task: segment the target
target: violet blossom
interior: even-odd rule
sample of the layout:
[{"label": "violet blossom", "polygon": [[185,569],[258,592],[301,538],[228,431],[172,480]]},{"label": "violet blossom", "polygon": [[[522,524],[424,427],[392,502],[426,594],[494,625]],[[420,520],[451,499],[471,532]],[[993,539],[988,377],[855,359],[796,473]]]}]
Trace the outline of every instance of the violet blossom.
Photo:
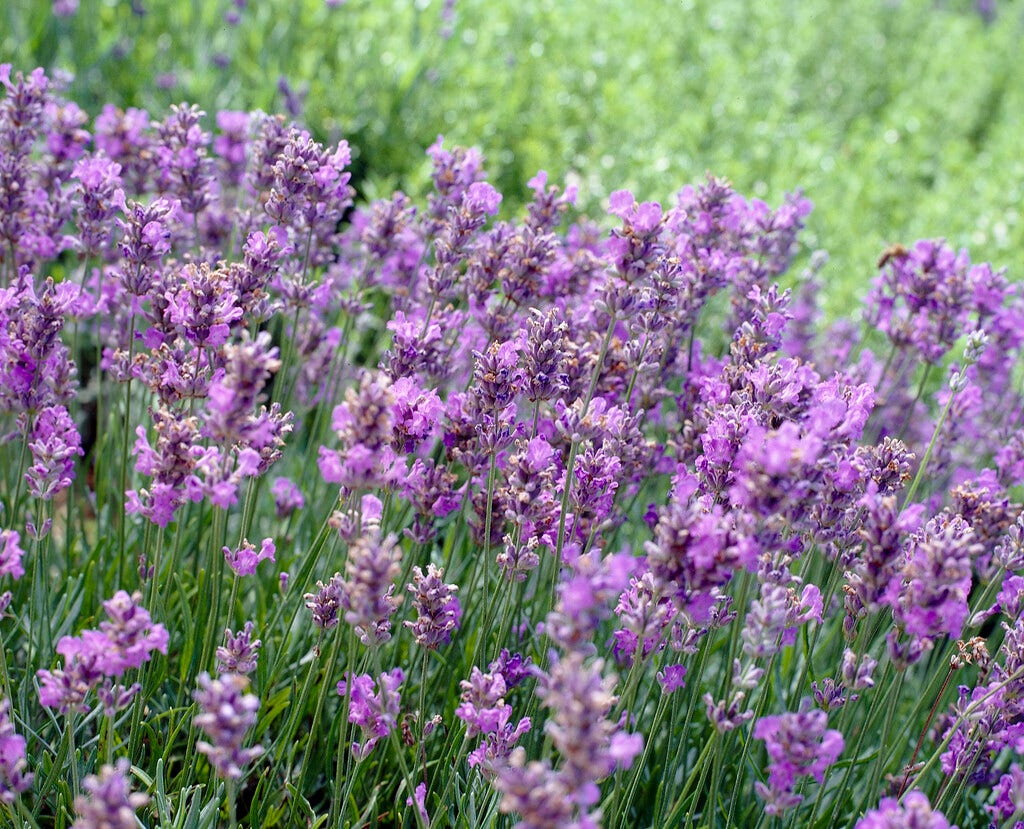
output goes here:
[{"label": "violet blossom", "polygon": [[398,690],[405,678],[403,670],[396,668],[389,672],[380,674],[375,685],[374,680],[368,673],[352,678],[351,685],[345,680],[339,682],[337,688],[339,695],[349,695],[349,722],[358,725],[362,732],[362,742],[353,742],[351,747],[354,757],[358,760],[366,759],[380,740],[387,737],[396,727],[400,708],[400,695]]},{"label": "violet blossom", "polygon": [[249,687],[249,678],[239,674],[229,673],[212,680],[207,673],[202,673],[198,678],[199,689],[193,694],[200,707],[200,713],[196,714],[193,721],[208,737],[209,741],[199,740],[196,745],[198,750],[206,756],[220,777],[236,780],[242,776],[244,767],[263,753],[261,745],[243,748],[247,732],[255,725],[260,704],[259,699],[255,695],[246,693]]},{"label": "violet blossom", "polygon": [[131,791],[128,779],[131,762],[126,758],[120,758],[114,766],[106,765],[102,766],[98,775],[87,775],[82,783],[84,794],[75,798],[74,805],[76,817],[71,829],[135,829],[139,823],[136,814],[138,809],[150,802],[149,795]]}]

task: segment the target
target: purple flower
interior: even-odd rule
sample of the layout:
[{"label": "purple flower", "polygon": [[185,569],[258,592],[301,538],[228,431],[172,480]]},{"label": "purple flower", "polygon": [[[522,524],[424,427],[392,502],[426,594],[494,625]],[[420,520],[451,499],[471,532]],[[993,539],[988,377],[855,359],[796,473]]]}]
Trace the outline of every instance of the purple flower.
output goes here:
[{"label": "purple flower", "polygon": [[76,302],[79,292],[75,283],[56,283],[48,277],[39,291],[27,267],[23,267],[12,287],[0,292],[0,409],[15,412],[33,412],[49,406],[67,404],[73,396],[75,383],[75,367],[60,335],[69,311]]},{"label": "purple flower", "polygon": [[278,477],[273,482],[270,491],[274,499],[277,517],[281,519],[287,518],[294,512],[303,508],[305,504],[304,496],[296,484],[288,478]]},{"label": "purple flower", "polygon": [[556,827],[575,827],[591,829],[599,824],[590,817],[578,822],[573,821],[577,808],[566,780],[546,762],[527,762],[524,749],[520,747],[512,752],[506,765],[502,767],[493,785],[503,794],[499,809],[505,813],[514,812],[520,819],[516,829],[552,829]]},{"label": "purple flower", "polygon": [[145,296],[153,284],[158,264],[171,248],[171,230],[180,210],[180,202],[161,197],[146,205],[131,201],[125,206],[125,219],[118,219],[117,223],[122,231],[122,238],[118,245],[123,260],[117,271],[125,290],[135,296]]},{"label": "purple flower", "polygon": [[83,781],[84,794],[75,798],[74,805],[76,817],[71,829],[133,829],[138,826],[136,810],[150,802],[147,794],[131,792],[128,777],[131,764],[127,758],[120,758],[114,766],[104,765],[98,775],[87,775]]},{"label": "purple flower", "polygon": [[155,444],[150,444],[145,427],[140,425],[136,430],[137,438],[133,451],[137,457],[135,469],[138,473],[152,477],[153,481],[148,490],[128,490],[126,509],[129,513],[140,513],[158,525],[165,526],[173,519],[175,511],[187,500],[199,501],[202,497],[202,485],[197,473],[197,464],[211,452],[201,445],[197,419],[163,407],[150,411],[154,422]]},{"label": "purple flower", "polygon": [[625,552],[600,558],[597,550],[579,556],[577,550],[569,548],[566,557],[572,564],[572,571],[558,584],[558,603],[546,619],[545,628],[553,640],[568,650],[577,650],[591,654],[596,650],[592,640],[601,621],[611,615],[611,605],[626,586],[635,561]]},{"label": "purple flower", "polygon": [[79,182],[81,205],[78,209],[78,226],[82,247],[87,254],[94,256],[107,248],[111,241],[111,223],[118,212],[126,209],[125,193],[122,188],[121,165],[101,153],[84,157],[76,163],[72,174]]},{"label": "purple flower", "polygon": [[358,539],[350,546],[346,563],[346,580],[342,583],[340,600],[345,620],[354,627],[361,641],[367,645],[378,645],[391,638],[391,625],[390,618],[402,601],[402,596],[394,596],[395,580],[401,572],[402,551],[394,534],[383,538],[375,531]]},{"label": "purple flower", "polygon": [[19,533],[13,530],[0,530],[0,576],[9,575],[14,579],[20,579],[25,572],[22,562],[25,552],[19,545],[20,539]]},{"label": "purple flower", "polygon": [[136,682],[129,686],[114,683],[107,678],[96,688],[97,698],[106,717],[113,717],[128,706],[141,689],[141,685]]},{"label": "purple flower", "polygon": [[429,828],[430,820],[426,807],[426,784],[422,782],[416,786],[413,796],[407,797],[406,801],[406,805],[411,806],[415,804],[417,810],[425,825]]},{"label": "purple flower", "polygon": [[126,669],[139,667],[150,659],[154,650],[166,655],[169,638],[168,630],[161,624],[153,622],[148,612],[138,604],[142,597],[138,592],[131,595],[122,590],[102,604],[109,620],[100,623],[99,628],[106,640],[110,649],[101,663],[104,667],[104,673],[114,677],[120,676]]},{"label": "purple flower", "polygon": [[126,184],[132,192],[141,193],[152,191],[152,183],[155,178],[154,166],[156,155],[152,150],[153,138],[149,131],[150,121],[148,113],[143,110],[132,108],[122,111],[107,103],[95,121],[94,138],[97,150],[101,152],[120,165]]},{"label": "purple flower", "polygon": [[573,799],[582,806],[588,807],[596,803],[598,798],[597,782],[612,774],[618,768],[629,768],[644,746],[641,734],[625,732],[608,718],[617,699],[611,692],[616,682],[614,675],[603,675],[603,660],[586,660],[579,652],[571,652],[557,659],[539,683],[537,693],[550,713],[544,728],[562,758],[560,770],[573,793]]},{"label": "purple flower", "polygon": [[35,497],[48,500],[70,485],[74,477],[74,456],[84,455],[78,431],[67,410],[62,406],[49,406],[40,410],[36,416],[30,439],[29,448],[32,454],[33,463],[25,475],[29,492]]},{"label": "purple flower", "polygon": [[234,673],[247,675],[256,670],[261,639],[253,639],[252,634],[255,626],[253,622],[247,621],[243,629],[236,634],[229,629],[225,629],[225,641],[223,646],[219,646],[216,651],[218,673]]},{"label": "purple flower", "polygon": [[337,573],[325,584],[321,581],[317,581],[317,591],[304,594],[305,605],[311,612],[314,623],[320,630],[330,630],[339,623],[339,611],[342,606],[342,594],[345,588],[345,583],[341,574]]},{"label": "purple flower", "polygon": [[322,445],[319,450],[318,466],[325,481],[353,488],[378,486],[390,484],[391,470],[395,457],[389,446],[394,436],[392,413],[394,399],[389,378],[366,371],[361,377],[359,390],[349,389],[345,396],[345,402],[335,407],[332,416],[332,425],[341,447],[336,450]]},{"label": "purple flower", "polygon": [[32,784],[33,774],[27,772],[26,749],[26,739],[17,733],[9,714],[11,702],[5,697],[0,699],[0,801],[10,804],[14,802],[17,796],[28,789]]},{"label": "purple flower", "polygon": [[[265,405],[257,412],[257,408],[264,400],[263,390],[273,374],[281,367],[277,349],[271,346],[270,334],[262,332],[253,340],[245,331],[240,342],[225,345],[222,352],[224,360],[223,374],[211,381],[208,391],[207,416],[203,432],[222,445],[251,447],[259,451],[272,447],[281,429],[272,421],[283,418],[276,410],[268,412]],[[290,422],[285,424],[285,434],[290,430]]]},{"label": "purple flower", "polygon": [[854,829],[958,829],[951,825],[942,813],[931,808],[927,796],[919,791],[910,791],[900,800],[889,797],[882,799],[877,809],[869,810],[857,823]]},{"label": "purple flower", "polygon": [[462,209],[474,214],[484,214],[493,216],[497,213],[502,197],[491,185],[485,182],[475,182],[470,184],[463,196]]},{"label": "purple flower", "polygon": [[577,188],[573,186],[567,186],[563,195],[559,196],[559,189],[556,185],[547,186],[547,172],[541,169],[526,185],[534,192],[534,198],[527,206],[528,216],[526,220],[527,226],[537,230],[554,230],[560,220],[562,214],[566,212],[570,206],[575,204],[577,199]]},{"label": "purple flower", "polygon": [[263,753],[262,747],[257,745],[247,749],[242,746],[248,731],[255,725],[260,704],[259,699],[255,695],[246,693],[249,687],[249,678],[239,674],[229,673],[212,680],[206,672],[197,677],[200,688],[193,694],[202,711],[194,717],[194,723],[209,737],[209,741],[197,741],[197,749],[207,757],[219,776],[236,780],[241,777],[245,766]]},{"label": "purple flower", "polygon": [[78,658],[74,658],[67,662],[65,669],[46,670],[41,668],[37,673],[40,683],[38,696],[41,706],[58,709],[61,713],[89,711],[89,706],[84,704],[89,692],[98,685],[103,678],[103,674],[95,665],[95,656],[88,661]]},{"label": "purple flower", "polygon": [[687,671],[685,666],[679,664],[667,666],[664,670],[657,673],[657,679],[663,690],[663,693],[669,694],[685,686],[684,678]]},{"label": "purple flower", "polygon": [[822,621],[822,600],[818,586],[811,584],[805,585],[798,596],[793,587],[769,582],[761,584],[760,596],[751,602],[741,637],[744,641],[743,651],[752,658],[762,658],[777,652],[780,647],[794,644],[798,626],[811,620]]},{"label": "purple flower", "polygon": [[969,316],[974,309],[973,296],[974,284],[981,272],[972,269],[966,251],[956,252],[941,240],[920,240],[910,249],[904,249],[887,258],[868,298],[867,322],[887,335],[894,345],[911,350],[928,362],[938,362],[964,331]]},{"label": "purple flower", "polygon": [[459,681],[462,689],[461,702],[454,714],[466,724],[466,737],[496,732],[503,717],[507,721],[512,709],[505,703],[506,683],[502,674],[498,672],[484,674],[474,665],[469,680]]},{"label": "purple flower", "polygon": [[439,135],[436,142],[428,148],[427,153],[433,164],[433,179],[436,195],[430,196],[430,212],[435,218],[444,219],[449,207],[459,204],[466,190],[481,177],[483,158],[478,150],[457,147],[450,151],[443,148],[443,136]]},{"label": "purple flower", "polygon": [[769,814],[778,815],[800,802],[802,798],[792,792],[797,776],[811,775],[822,784],[825,769],[836,761],[845,746],[841,732],[827,729],[827,714],[818,708],[762,718],[754,724],[753,737],[764,741],[769,758],[768,784],[756,783],[755,787],[759,796],[766,801],[766,810]]},{"label": "purple flower", "polygon": [[77,13],[79,6],[79,0],[53,0],[52,10],[55,17],[72,17]]},{"label": "purple flower", "polygon": [[[88,710],[85,700],[89,692],[105,679],[121,677],[126,670],[139,667],[151,658],[154,651],[166,654],[170,635],[162,624],[153,623],[149,613],[138,604],[141,594],[130,595],[119,590],[111,599],[102,604],[109,619],[100,623],[99,629],[86,629],[78,637],[64,636],[57,642],[56,650],[65,660],[64,669],[37,671],[41,683],[39,698],[42,706],[58,708],[62,713]],[[108,699],[114,691],[108,688]]]},{"label": "purple flower", "polygon": [[227,563],[238,576],[247,576],[255,574],[258,563],[266,560],[275,561],[276,546],[271,538],[264,538],[258,552],[254,545],[245,538],[239,549],[233,550],[225,546],[223,550]]},{"label": "purple flower", "polygon": [[[213,270],[204,263],[199,265],[187,264],[182,268],[173,288],[164,295],[169,304],[167,313],[169,320],[178,326],[186,340],[199,347],[214,347],[222,345],[227,341],[231,326],[242,318],[243,312],[237,303],[238,298],[232,289],[224,269]],[[260,366],[267,372],[270,366]],[[267,357],[272,360],[272,356],[268,351]]]},{"label": "purple flower", "polygon": [[631,576],[628,588],[622,592],[614,611],[623,625],[613,633],[613,651],[619,664],[627,664],[632,661],[638,646],[642,645],[640,654],[643,659],[662,646],[662,633],[675,617],[675,610],[670,600],[661,595],[663,585],[648,571]]},{"label": "purple flower", "polygon": [[224,110],[217,112],[216,126],[221,132],[214,138],[213,149],[219,159],[224,180],[233,187],[240,184],[244,175],[248,145],[249,123],[249,114],[245,112]]},{"label": "purple flower", "polygon": [[213,160],[208,157],[209,134],[202,130],[200,122],[205,114],[197,106],[171,105],[169,114],[157,127],[158,141],[156,148],[160,191],[177,197],[188,214],[200,213],[214,197],[215,168]]},{"label": "purple flower", "polygon": [[530,656],[524,657],[519,653],[512,653],[506,648],[502,648],[497,659],[489,664],[489,670],[493,673],[500,673],[503,677],[507,688],[511,689],[523,682],[528,677],[533,675],[533,665]]},{"label": "purple flower", "polygon": [[[319,244],[309,246],[312,264],[326,264],[330,255],[328,251],[336,235],[338,223],[351,204],[353,191],[349,184],[350,174],[344,171],[352,158],[348,144],[342,140],[332,151],[313,140],[308,133],[293,129],[286,136],[285,142],[273,164],[273,184],[266,202],[266,212],[275,224],[294,229],[300,238],[313,237]],[[286,99],[295,99],[297,107],[302,105],[285,82],[281,90],[287,90]]]},{"label": "purple flower", "polygon": [[996,799],[993,805],[985,806],[987,810],[995,822],[1000,824],[1021,813],[1024,809],[1024,773],[1018,763],[1012,763],[1008,773],[1003,774],[994,788]]},{"label": "purple flower", "polygon": [[406,621],[405,625],[411,629],[417,643],[429,649],[434,649],[450,641],[452,631],[459,627],[462,613],[460,604],[455,594],[458,589],[457,585],[443,583],[444,570],[429,563],[426,575],[418,565],[413,567],[413,582],[407,586],[407,590],[413,594],[413,607],[417,614],[416,622]]},{"label": "purple flower", "polygon": [[380,740],[387,737],[397,725],[400,708],[400,696],[398,690],[405,678],[402,669],[396,668],[379,676],[375,690],[374,681],[368,673],[352,678],[350,689],[345,680],[339,682],[337,688],[339,695],[349,695],[349,722],[358,725],[362,731],[362,742],[352,742],[352,753],[357,760],[365,759]]},{"label": "purple flower", "polygon": [[479,746],[467,755],[467,765],[478,768],[485,779],[494,780],[499,771],[503,768],[521,736],[530,731],[532,726],[530,718],[526,717],[519,719],[518,723],[513,723],[512,718],[513,709],[509,704],[500,709],[490,731],[484,732]]},{"label": "purple flower", "polygon": [[893,579],[885,593],[885,603],[892,607],[897,621],[910,635],[921,640],[929,640],[942,634],[958,638],[968,613],[967,601],[972,581],[972,562],[983,549],[970,526],[961,516],[944,513],[929,521],[926,526],[910,537],[901,579]]}]

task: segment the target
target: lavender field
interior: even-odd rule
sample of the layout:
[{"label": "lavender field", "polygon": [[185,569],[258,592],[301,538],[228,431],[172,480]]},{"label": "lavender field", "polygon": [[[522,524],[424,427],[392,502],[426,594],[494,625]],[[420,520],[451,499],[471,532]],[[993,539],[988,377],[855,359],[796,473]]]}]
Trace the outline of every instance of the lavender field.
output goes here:
[{"label": "lavender field", "polygon": [[[845,286],[831,285],[829,257],[810,228],[818,209],[798,186],[770,202],[710,172],[654,202],[635,185],[594,193],[595,179],[533,168],[513,193],[479,148],[439,135],[421,148],[422,187],[388,190],[358,162],[373,150],[311,129],[301,113],[75,100],[76,87],[54,69],[0,64],[0,826],[100,828],[372,827],[961,829],[1024,826],[1024,554],[1024,300],[1017,273],[940,235],[877,246]],[[46,6],[63,27],[82,11]],[[457,3],[439,20],[455,30]],[[996,25],[974,8],[971,26]]]}]

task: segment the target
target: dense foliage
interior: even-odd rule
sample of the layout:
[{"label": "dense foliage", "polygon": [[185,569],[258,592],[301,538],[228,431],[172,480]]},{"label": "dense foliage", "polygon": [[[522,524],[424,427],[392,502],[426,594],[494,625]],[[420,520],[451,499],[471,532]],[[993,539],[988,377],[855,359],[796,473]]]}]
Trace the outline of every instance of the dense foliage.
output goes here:
[{"label": "dense foliage", "polygon": [[1019,753],[1024,665],[1024,517],[1015,496],[1024,468],[1024,406],[1017,363],[1024,338],[1024,299],[1004,274],[935,239],[884,251],[859,324],[819,322],[820,255],[794,274],[810,202],[792,193],[774,209],[713,177],[681,190],[667,208],[618,189],[608,197],[609,232],[569,214],[576,193],[535,174],[523,213],[506,222],[480,153],[437,141],[428,148],[432,190],[422,203],[401,194],[354,206],[347,143],[324,145],[280,116],[176,106],[154,116],[106,106],[92,122],[38,70],[27,75],[2,66],[0,112],[0,576],[5,581],[0,624],[0,807],[15,825],[175,827],[342,825],[494,826],[945,826],[1012,825],[1024,816]]}]

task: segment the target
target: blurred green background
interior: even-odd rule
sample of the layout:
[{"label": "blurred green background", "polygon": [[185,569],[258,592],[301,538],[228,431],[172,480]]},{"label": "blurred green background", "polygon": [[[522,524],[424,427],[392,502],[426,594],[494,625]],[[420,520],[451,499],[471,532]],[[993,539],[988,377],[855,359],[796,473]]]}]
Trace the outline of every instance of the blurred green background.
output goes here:
[{"label": "blurred green background", "polygon": [[698,181],[708,172],[729,178],[741,193],[777,203],[785,192],[801,187],[816,206],[804,242],[830,251],[825,297],[832,314],[853,311],[886,244],[939,235],[970,249],[973,258],[1009,267],[1013,278],[1024,272],[1024,230],[1019,212],[1024,183],[1024,2],[996,2],[994,18],[970,0],[866,0],[850,3],[833,0],[515,0],[419,0],[192,2],[82,0],[75,15],[56,18],[49,0],[7,0],[1,19],[0,60],[26,70],[38,65],[74,73],[68,95],[94,115],[104,103],[145,107],[157,118],[171,102],[196,102],[211,114],[218,109],[301,110],[300,118],[320,140],[347,138],[356,150],[355,180],[367,198],[399,188],[418,194],[429,182],[423,150],[442,132],[449,143],[478,145],[486,154],[491,178],[505,194],[504,211],[511,216],[529,195],[524,183],[539,169],[580,184],[581,207],[596,216],[613,189],[629,187],[638,197],[668,202],[682,185]]}]

